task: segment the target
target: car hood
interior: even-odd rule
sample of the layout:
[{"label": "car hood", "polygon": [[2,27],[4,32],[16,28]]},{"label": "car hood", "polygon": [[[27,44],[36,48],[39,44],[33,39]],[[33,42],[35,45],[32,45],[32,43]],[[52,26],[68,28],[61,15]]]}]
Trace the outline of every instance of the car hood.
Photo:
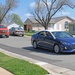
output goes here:
[{"label": "car hood", "polygon": [[67,42],[73,44],[75,44],[75,38],[73,37],[69,38],[58,38],[59,41],[62,41]]}]

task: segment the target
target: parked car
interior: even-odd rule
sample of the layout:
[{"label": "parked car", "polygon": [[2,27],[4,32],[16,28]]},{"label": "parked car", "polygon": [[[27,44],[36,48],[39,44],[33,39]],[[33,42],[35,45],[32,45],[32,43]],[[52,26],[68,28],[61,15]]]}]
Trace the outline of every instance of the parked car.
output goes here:
[{"label": "parked car", "polygon": [[43,30],[45,31],[41,31],[37,33],[32,35],[31,40],[31,42],[34,49],[35,47],[35,49],[39,47],[46,48],[44,49],[54,50],[55,53],[66,52],[75,52],[75,38],[71,35],[68,33],[64,31],[57,31]]},{"label": "parked car", "polygon": [[9,29],[11,35],[19,35],[24,36],[24,29],[20,27],[11,27],[13,28]]},{"label": "parked car", "polygon": [[9,36],[9,30],[6,26],[2,25],[0,25],[0,36],[8,38]]}]

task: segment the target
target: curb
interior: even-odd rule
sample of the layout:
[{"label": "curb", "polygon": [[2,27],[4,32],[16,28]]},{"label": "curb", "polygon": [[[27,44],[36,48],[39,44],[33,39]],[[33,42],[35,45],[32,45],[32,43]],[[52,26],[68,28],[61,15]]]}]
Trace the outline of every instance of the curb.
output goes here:
[{"label": "curb", "polygon": [[75,71],[73,71],[69,69],[56,66],[48,63],[37,60],[24,56],[10,52],[0,48],[0,52],[1,52],[9,56],[11,56],[17,58],[22,59],[34,64],[38,65],[48,71],[49,74],[46,75],[75,75]]}]

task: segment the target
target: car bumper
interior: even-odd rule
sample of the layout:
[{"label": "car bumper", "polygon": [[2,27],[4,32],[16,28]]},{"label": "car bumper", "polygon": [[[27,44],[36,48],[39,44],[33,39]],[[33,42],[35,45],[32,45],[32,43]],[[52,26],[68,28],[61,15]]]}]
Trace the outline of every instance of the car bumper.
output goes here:
[{"label": "car bumper", "polygon": [[9,33],[0,33],[0,36],[5,36],[5,35],[9,36]]},{"label": "car bumper", "polygon": [[74,50],[72,46],[62,46],[61,48],[61,52],[75,52],[75,48]]},{"label": "car bumper", "polygon": [[71,50],[64,50],[60,52],[69,52],[67,53],[75,52],[75,49]]},{"label": "car bumper", "polygon": [[15,32],[15,35],[24,35],[24,33],[20,32]]}]

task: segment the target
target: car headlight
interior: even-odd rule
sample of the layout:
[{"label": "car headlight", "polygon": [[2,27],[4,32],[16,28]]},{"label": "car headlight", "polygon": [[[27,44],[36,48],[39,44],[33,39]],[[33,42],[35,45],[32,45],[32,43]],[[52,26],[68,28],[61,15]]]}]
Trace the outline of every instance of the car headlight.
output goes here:
[{"label": "car headlight", "polygon": [[70,43],[68,42],[60,41],[61,43],[66,45],[70,45]]}]

